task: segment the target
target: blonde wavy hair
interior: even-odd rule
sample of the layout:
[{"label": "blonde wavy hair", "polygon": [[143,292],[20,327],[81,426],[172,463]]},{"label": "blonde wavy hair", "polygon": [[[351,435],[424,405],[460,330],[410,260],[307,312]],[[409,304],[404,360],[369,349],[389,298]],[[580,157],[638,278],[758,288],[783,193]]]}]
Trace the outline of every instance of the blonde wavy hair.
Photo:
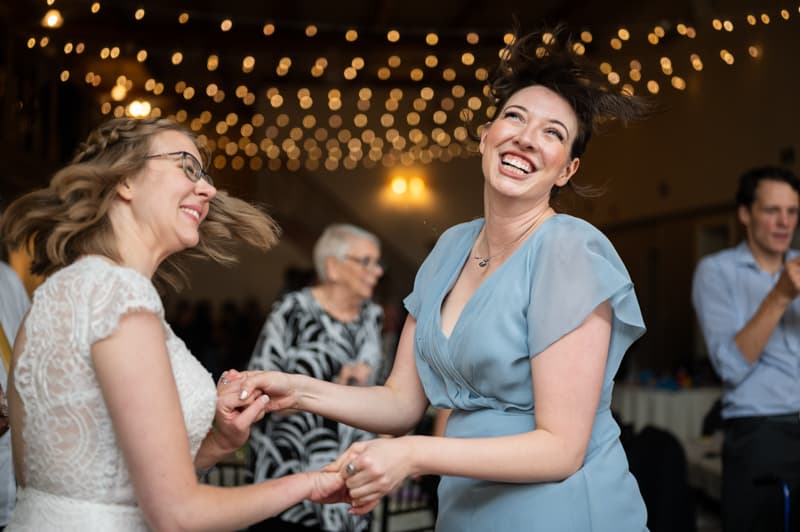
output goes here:
[{"label": "blonde wavy hair", "polygon": [[[145,165],[152,138],[163,131],[177,131],[189,137],[197,147],[205,164],[208,153],[191,132],[169,119],[135,119],[121,118],[108,121],[94,130],[80,146],[72,161],[53,176],[48,186],[22,196],[8,206],[0,220],[0,236],[13,250],[27,245],[32,255],[31,273],[47,276],[87,254],[102,255],[116,261],[120,260],[118,245],[108,214],[116,195],[117,186],[127,178],[138,174]],[[209,259],[228,266],[236,262],[232,247],[238,241],[266,250],[277,242],[280,231],[274,220],[259,208],[219,190],[210,203],[208,215],[199,228],[199,245],[174,254],[163,261],[154,276],[154,281],[178,289],[186,285],[185,260],[190,257]]]}]

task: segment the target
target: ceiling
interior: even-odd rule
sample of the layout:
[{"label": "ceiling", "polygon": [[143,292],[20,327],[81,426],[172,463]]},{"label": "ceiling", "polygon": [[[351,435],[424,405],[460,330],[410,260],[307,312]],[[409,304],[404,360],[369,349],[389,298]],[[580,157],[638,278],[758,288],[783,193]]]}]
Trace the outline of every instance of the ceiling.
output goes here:
[{"label": "ceiling", "polygon": [[[213,149],[211,164],[220,181],[251,198],[283,198],[273,211],[303,254],[327,220],[348,220],[368,227],[387,240],[386,250],[411,271],[440,229],[480,212],[480,172],[471,172],[469,184],[461,176],[463,164],[451,165],[457,175],[440,176],[439,198],[451,200],[431,205],[420,224],[427,233],[422,237],[408,234],[410,208],[389,209],[384,205],[363,205],[378,195],[381,184],[364,179],[360,171],[431,167],[465,158],[472,152],[459,116],[468,108],[480,124],[488,110],[482,98],[487,71],[495,64],[506,33],[517,23],[524,32],[564,22],[576,38],[587,29],[593,40],[584,42],[585,53],[598,62],[607,61],[638,91],[645,92],[644,79],[637,84],[627,78],[631,59],[641,60],[644,72],[667,88],[669,82],[658,63],[660,55],[681,53],[682,66],[675,69],[682,77],[697,75],[686,60],[697,44],[677,34],[678,23],[696,27],[705,47],[724,37],[710,28],[712,17],[736,16],[737,30],[745,26],[741,15],[755,6],[774,13],[782,5],[742,0],[602,1],[576,0],[345,0],[239,1],[101,0],[96,14],[90,9],[95,0],[54,0],[65,21],[59,29],[45,29],[39,24],[48,7],[46,0],[0,0],[0,18],[5,19],[15,64],[35,64],[79,92],[88,104],[87,124],[69,124],[74,130],[124,111],[132,100],[145,100],[162,115],[176,117],[204,137]],[[617,52],[609,45],[623,27],[632,35]],[[659,25],[665,32],[658,46],[648,45],[647,37]],[[124,97],[116,102],[111,94],[117,84],[127,85]],[[346,40],[347,30],[357,31],[356,40]],[[278,70],[287,59],[292,62],[285,72]],[[389,39],[391,29],[399,33],[396,42]],[[474,190],[468,197],[457,188]],[[250,57],[254,66],[243,69]]]},{"label": "ceiling", "polygon": [[[242,170],[326,171],[447,161],[468,155],[469,141],[461,119],[466,111],[480,123],[493,112],[483,98],[487,77],[504,45],[504,35],[516,25],[526,31],[565,22],[575,36],[588,29],[592,41],[584,36],[585,53],[601,60],[612,53],[607,43],[624,27],[633,35],[624,45],[631,49],[647,46],[645,35],[661,24],[670,38],[678,21],[690,25],[716,9],[711,0],[676,0],[671,2],[560,0],[521,1],[503,0],[350,0],[343,2],[296,0],[290,2],[134,0],[43,0],[20,2],[3,1],[16,42],[29,42],[24,54],[42,54],[64,82],[79,87],[91,100],[91,108],[100,118],[129,112],[131,101],[144,101],[151,114],[174,116],[208,139],[214,157],[211,164],[218,173]],[[59,9],[65,22],[58,29],[43,28],[39,21],[50,7]],[[347,32],[354,30],[358,37],[348,39]]]}]

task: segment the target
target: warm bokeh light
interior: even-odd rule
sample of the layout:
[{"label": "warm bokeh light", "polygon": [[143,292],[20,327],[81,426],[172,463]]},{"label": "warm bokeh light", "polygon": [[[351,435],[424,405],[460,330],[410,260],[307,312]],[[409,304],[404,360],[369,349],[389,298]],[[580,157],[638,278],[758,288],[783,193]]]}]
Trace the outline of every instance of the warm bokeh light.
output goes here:
[{"label": "warm bokeh light", "polygon": [[[385,38],[379,50],[353,44],[361,37],[356,27],[334,26],[320,20],[281,28],[297,46],[271,49],[278,42],[258,43],[259,27],[266,37],[276,34],[276,25],[267,19],[242,22],[232,15],[200,16],[190,7],[176,9],[166,17],[181,36],[191,29],[178,26],[188,24],[230,32],[230,36],[217,35],[216,39],[253,39],[244,32],[256,31],[255,41],[223,56],[210,53],[224,48],[209,47],[199,56],[175,45],[171,50],[134,42],[94,41],[88,46],[50,31],[24,36],[21,42],[31,49],[53,45],[50,55],[63,50],[62,64],[56,64],[53,77],[64,82],[78,83],[95,92],[96,106],[104,115],[139,116],[145,97],[157,102],[143,116],[171,116],[202,136],[206,145],[224,153],[220,162],[226,169],[331,170],[402,166],[405,177],[405,200],[413,194],[414,165],[442,162],[474,153],[461,116],[469,116],[477,123],[495,117],[488,80],[497,57],[505,57],[515,35],[427,28],[419,28],[404,35],[403,47],[387,43],[399,43],[402,33],[388,25],[369,30],[369,40]],[[755,31],[771,31],[761,26],[795,17],[794,7],[766,11],[766,6],[749,13],[724,13],[698,20],[701,38],[721,40],[713,49],[702,39],[687,50],[682,38],[696,39],[696,29],[663,15],[657,24],[621,20],[613,27],[582,29],[570,46],[576,55],[591,55],[610,84],[617,85],[625,94],[659,94],[669,86],[684,92],[690,83],[695,94],[703,85],[698,73],[706,69],[698,51],[734,66],[734,53],[747,54],[755,61],[763,61],[765,41]],[[149,22],[163,13],[145,9],[144,2],[134,2],[122,10],[125,18]],[[314,49],[308,39],[335,38],[348,49],[332,54],[324,40]],[[83,9],[101,13],[101,1],[89,1]],[[203,77],[194,76],[189,67],[206,67]],[[96,62],[90,67],[77,67],[77,58]],[[45,17],[40,21],[46,29],[59,27]],[[230,125],[229,109],[237,110],[235,125]],[[101,25],[106,10],[92,20]],[[543,44],[556,37],[549,33],[542,36]],[[419,178],[420,190],[427,190],[423,178]],[[162,61],[179,68],[163,69]],[[276,87],[261,86],[269,78]],[[534,53],[546,53],[542,43]],[[92,58],[74,57],[86,51]],[[45,0],[49,7],[59,0]]]},{"label": "warm bokeh light", "polygon": [[393,193],[397,195],[401,195],[405,194],[408,190],[408,182],[405,177],[401,176],[395,176],[391,181],[390,186]]},{"label": "warm bokeh light", "polygon": [[110,95],[113,101],[120,101],[124,100],[127,95],[127,90],[125,86],[117,84],[111,90]]},{"label": "warm bokeh light", "polygon": [[46,28],[54,29],[62,26],[64,21],[60,11],[57,9],[51,9],[46,12],[41,21],[41,25]]},{"label": "warm bokeh light", "polygon": [[148,101],[144,100],[134,100],[127,106],[126,110],[126,114],[134,118],[143,118],[149,116],[151,109],[151,105]]},{"label": "warm bokeh light", "polygon": [[423,179],[417,176],[413,176],[409,181],[408,186],[408,191],[411,195],[416,196],[421,196],[425,191],[425,183]]}]

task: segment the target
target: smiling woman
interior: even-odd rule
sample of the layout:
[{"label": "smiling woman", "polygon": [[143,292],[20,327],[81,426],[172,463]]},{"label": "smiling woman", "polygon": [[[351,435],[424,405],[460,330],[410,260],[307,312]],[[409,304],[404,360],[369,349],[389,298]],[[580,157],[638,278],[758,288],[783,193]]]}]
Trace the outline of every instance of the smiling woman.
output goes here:
[{"label": "smiling woman", "polygon": [[[409,313],[399,342],[392,371],[384,386],[343,387],[298,375],[266,373],[256,377],[271,400],[268,410],[284,407],[312,412],[364,429],[401,436],[353,443],[328,469],[341,469],[354,505],[352,514],[365,514],[408,476],[440,475],[437,532],[482,532],[487,530],[646,531],[646,508],[628,465],[610,409],[613,378],[628,347],[645,331],[634,289],[624,265],[606,236],[585,221],[554,212],[553,195],[571,182],[593,129],[600,120],[626,120],[639,116],[644,104],[609,85],[594,66],[580,61],[568,36],[557,32],[523,36],[510,45],[491,83],[492,104],[500,111],[481,133],[484,217],[445,230],[417,273],[412,293],[403,301]],[[450,411],[444,437],[406,436],[407,431],[418,423],[429,405]]]},{"label": "smiling woman", "polygon": [[15,247],[32,243],[32,271],[49,277],[37,290],[33,305],[18,334],[9,377],[9,408],[15,469],[20,487],[16,510],[7,530],[115,530],[120,531],[226,529],[242,529],[306,498],[318,501],[337,500],[342,478],[332,473],[305,473],[232,491],[199,484],[195,471],[207,468],[246,442],[251,424],[263,416],[266,398],[249,384],[246,376],[230,370],[216,388],[210,375],[166,324],[161,300],[151,279],[175,283],[181,273],[178,258],[190,254],[229,264],[236,259],[227,249],[233,239],[267,250],[278,239],[274,220],[255,207],[215,189],[201,164],[202,150],[195,137],[168,119],[110,121],[93,132],[70,164],[55,174],[47,188],[30,193],[11,204],[0,221],[0,235]]}]

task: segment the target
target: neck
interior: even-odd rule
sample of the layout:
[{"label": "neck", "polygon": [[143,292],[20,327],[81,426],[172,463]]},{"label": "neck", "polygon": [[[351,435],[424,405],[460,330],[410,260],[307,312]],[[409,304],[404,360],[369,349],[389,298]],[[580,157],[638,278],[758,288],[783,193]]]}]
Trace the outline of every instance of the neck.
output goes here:
[{"label": "neck", "polygon": [[312,293],[320,306],[330,315],[342,321],[351,321],[355,319],[359,316],[361,307],[363,300],[344,288],[336,284],[330,283],[324,283],[316,286],[312,288]]},{"label": "neck", "polygon": [[484,268],[494,259],[499,259],[512,253],[539,227],[543,221],[556,213],[549,206],[538,211],[526,212],[521,216],[501,218],[487,216],[483,227],[473,249],[473,256],[479,267]]},{"label": "neck", "polygon": [[774,274],[780,271],[783,266],[785,258],[785,253],[778,253],[766,251],[753,243],[752,241],[748,240],[748,246],[753,257],[758,267],[763,270],[771,274]]},{"label": "neck", "polygon": [[490,252],[499,249],[504,246],[509,246],[513,242],[522,240],[531,233],[545,220],[556,213],[549,205],[538,209],[531,209],[516,215],[503,215],[487,212],[483,229],[484,250]]},{"label": "neck", "polygon": [[153,245],[148,244],[148,240],[145,236],[135,230],[133,224],[121,223],[117,216],[110,213],[112,227],[117,245],[117,251],[119,255],[118,264],[135,270],[148,278],[152,278],[159,265],[168,255],[159,253]]}]

